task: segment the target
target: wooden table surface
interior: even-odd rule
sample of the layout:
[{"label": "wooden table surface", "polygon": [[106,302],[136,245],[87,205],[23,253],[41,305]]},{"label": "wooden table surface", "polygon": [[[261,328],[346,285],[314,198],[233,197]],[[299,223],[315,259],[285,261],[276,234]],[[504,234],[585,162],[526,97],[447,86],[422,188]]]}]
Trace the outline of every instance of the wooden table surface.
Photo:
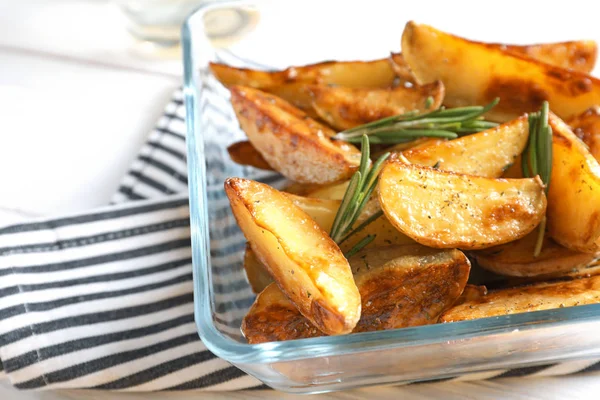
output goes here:
[{"label": "wooden table surface", "polygon": [[[158,55],[135,45],[124,29],[122,17],[107,0],[0,0],[0,116],[3,128],[0,138],[0,187],[4,188],[0,197],[0,223],[21,221],[32,217],[84,210],[107,203],[173,90],[180,85],[182,68],[178,48]],[[422,384],[410,386],[369,388],[320,396],[332,399],[411,399],[442,398],[537,399],[598,398],[600,378],[591,375],[559,378],[529,379],[514,378],[491,381]],[[0,378],[0,399],[28,400],[101,399],[172,399],[233,398],[262,399],[299,397],[270,391],[255,391],[228,393],[124,394],[90,391],[16,392],[5,378]],[[473,20],[472,32],[485,32],[486,25],[503,17],[507,24],[505,41],[521,41],[519,34],[526,31],[531,39],[526,13],[531,12],[524,3],[510,0],[498,6],[490,23],[491,15]],[[590,37],[594,17],[593,13],[582,13],[577,21],[571,20],[559,30],[546,29],[546,41]],[[428,16],[446,30],[452,28],[453,19],[442,12]],[[589,3],[572,1],[569,10],[546,10],[556,16]],[[405,8],[394,12],[406,13]]]}]

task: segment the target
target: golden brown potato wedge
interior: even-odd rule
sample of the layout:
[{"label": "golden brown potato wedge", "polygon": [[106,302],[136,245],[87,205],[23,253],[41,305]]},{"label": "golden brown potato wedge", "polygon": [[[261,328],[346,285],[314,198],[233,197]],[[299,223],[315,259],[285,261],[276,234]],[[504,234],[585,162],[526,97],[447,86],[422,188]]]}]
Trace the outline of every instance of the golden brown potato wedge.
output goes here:
[{"label": "golden brown potato wedge", "polygon": [[231,67],[223,64],[211,63],[209,68],[220,82],[228,87],[236,85],[249,86],[268,91],[272,87],[284,84],[295,83],[334,85],[346,87],[360,87],[383,88],[392,86],[396,75],[387,58],[370,61],[329,61],[303,66],[294,66],[281,71],[261,71],[249,69]]},{"label": "golden brown potato wedge", "polygon": [[440,317],[440,322],[453,322],[511,314],[515,314],[536,311],[598,303],[600,302],[600,275],[563,282],[534,284],[530,286],[493,291],[480,299],[469,301],[451,308]]},{"label": "golden brown potato wedge", "polygon": [[444,103],[451,107],[456,107],[477,104],[483,106],[499,96],[500,102],[486,117],[503,122],[515,118],[523,113],[538,110],[544,100],[549,101],[551,110],[561,117],[566,118],[579,114],[593,105],[600,104],[600,80],[580,72],[558,67],[503,51],[487,44],[471,41],[439,31],[429,26],[409,22],[406,26],[402,39],[402,53],[418,84],[423,84],[439,80],[443,81],[446,91]]},{"label": "golden brown potato wedge", "polygon": [[312,108],[312,98],[306,87],[307,84],[333,85],[353,88],[358,87],[383,88],[391,87],[395,81],[396,75],[387,58],[373,61],[355,61],[343,62],[329,61],[305,66],[291,67],[281,71],[261,71],[249,69],[231,67],[226,65],[215,63],[210,64],[211,71],[221,83],[228,87],[239,85],[252,87],[268,92],[284,99],[307,113],[311,117],[316,118],[316,114]]},{"label": "golden brown potato wedge", "polygon": [[329,139],[335,132],[310,118],[301,111],[278,97],[251,88],[235,86],[231,88],[231,101],[241,126],[253,145],[272,168],[295,182],[321,184],[333,183],[347,179],[357,170],[360,160],[360,151],[350,144]]},{"label": "golden brown potato wedge", "polygon": [[516,241],[472,253],[480,266],[499,275],[523,277],[556,275],[582,268],[595,259],[595,255],[571,250],[559,245],[547,236],[544,239],[542,250],[538,256],[534,258],[534,251],[538,235],[537,229],[523,238]]},{"label": "golden brown potato wedge", "polygon": [[[469,260],[459,250],[436,250],[417,245],[384,247],[360,252],[349,260],[352,266],[362,299],[362,316],[354,331],[361,332],[423,325],[435,323],[442,312],[454,304],[464,289],[470,268]],[[297,311],[293,305],[283,294],[276,285],[269,285],[257,298],[243,322],[242,330],[249,343],[258,343],[314,337],[323,335],[310,322]]]},{"label": "golden brown potato wedge", "polygon": [[419,111],[423,112],[435,110],[441,106],[444,96],[444,85],[438,81],[427,85],[407,87],[401,86],[387,89],[357,88],[336,87],[321,85],[309,85],[308,89],[313,97],[313,102],[312,106],[321,119],[334,128],[341,131],[384,118],[412,111]]},{"label": "golden brown potato wedge", "polygon": [[382,209],[390,222],[403,233],[417,242],[431,247],[444,248],[481,249],[509,242],[521,238],[533,230],[542,220],[546,207],[546,198],[544,194],[543,185],[539,178],[510,180],[479,177],[454,173],[416,165],[406,164],[397,158],[391,158],[385,165],[380,173],[379,188],[379,198]]},{"label": "golden brown potato wedge", "polygon": [[271,275],[267,272],[266,268],[258,259],[248,243],[245,250],[243,264],[248,281],[254,293],[258,294],[271,283],[273,282]]},{"label": "golden brown potato wedge", "polygon": [[419,149],[412,149],[402,153],[410,163],[432,167],[435,166],[439,169],[478,176],[494,178],[499,177],[511,166],[522,152],[527,142],[529,135],[529,125],[526,115],[491,129],[434,145]]},{"label": "golden brown potato wedge", "polygon": [[600,107],[594,106],[577,116],[567,121],[568,125],[572,128],[575,135],[583,141],[587,145],[590,152],[597,160],[600,160]]},{"label": "golden brown potato wedge", "polygon": [[552,171],[548,196],[548,230],[552,238],[560,244],[570,249],[583,252],[596,253],[600,251],[600,166],[598,162],[590,153],[586,147],[575,135],[565,123],[550,112],[549,123],[553,131],[553,156]]},{"label": "golden brown potato wedge", "polygon": [[597,56],[597,45],[595,41],[591,40],[573,41],[524,45],[515,45],[492,43],[489,45],[514,54],[527,57],[559,67],[571,69],[585,73],[590,73],[594,68]]},{"label": "golden brown potato wedge", "polygon": [[249,141],[241,141],[243,142],[238,142],[231,145],[227,148],[229,155],[232,160],[238,164],[242,165],[246,165],[265,170],[273,170],[270,166],[258,151],[254,147]]},{"label": "golden brown potato wedge", "polygon": [[295,195],[302,196],[306,196],[311,193],[323,187],[322,185],[310,184],[306,184],[295,182],[291,182],[285,186],[282,190],[283,192]]},{"label": "golden brown potato wedge", "polygon": [[360,296],[347,261],[338,246],[318,224],[292,202],[286,195],[262,183],[240,178],[228,178],[225,183],[225,191],[230,201],[233,213],[241,229],[257,257],[266,268],[277,284],[303,315],[307,318],[320,330],[328,334],[340,334],[349,333],[355,326],[360,316]]}]

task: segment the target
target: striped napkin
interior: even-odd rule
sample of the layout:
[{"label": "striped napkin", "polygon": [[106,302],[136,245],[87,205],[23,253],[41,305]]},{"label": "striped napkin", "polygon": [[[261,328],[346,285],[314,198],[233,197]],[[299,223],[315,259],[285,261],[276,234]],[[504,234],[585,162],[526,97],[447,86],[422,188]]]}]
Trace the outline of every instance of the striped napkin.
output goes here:
[{"label": "striped napkin", "polygon": [[[88,388],[131,391],[228,390],[266,387],[257,380],[210,353],[199,339],[194,321],[192,275],[187,187],[183,94],[178,89],[114,197],[112,205],[86,213],[25,223],[0,228],[0,358],[3,371],[15,387],[22,389]],[[600,371],[600,360],[585,360],[565,363],[477,373],[449,379],[466,380],[513,376],[545,376]],[[215,251],[226,245],[214,242]]]}]

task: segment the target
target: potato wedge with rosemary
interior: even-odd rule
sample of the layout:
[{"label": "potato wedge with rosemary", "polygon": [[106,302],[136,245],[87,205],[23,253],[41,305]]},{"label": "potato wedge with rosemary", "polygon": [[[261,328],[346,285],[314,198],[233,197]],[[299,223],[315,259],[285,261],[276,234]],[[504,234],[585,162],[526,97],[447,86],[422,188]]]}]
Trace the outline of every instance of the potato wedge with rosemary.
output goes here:
[{"label": "potato wedge with rosemary", "polygon": [[334,128],[341,131],[384,118],[413,111],[425,112],[435,110],[441,106],[444,96],[444,85],[438,81],[427,85],[407,87],[401,86],[385,89],[333,87],[322,85],[311,85],[307,87],[313,98],[312,106],[321,119]]},{"label": "potato wedge with rosemary", "polygon": [[523,237],[532,231],[542,220],[546,207],[546,199],[543,186],[539,178],[510,180],[479,177],[438,170],[432,168],[404,163],[397,157],[389,160],[380,173],[379,188],[379,200],[385,215],[393,225],[410,238],[424,245],[437,248],[481,249],[509,242]]},{"label": "potato wedge with rosemary", "polygon": [[228,146],[227,150],[231,159],[238,164],[250,166],[260,169],[267,170],[273,170],[270,166],[259,152],[254,147],[249,141],[240,141]]},{"label": "potato wedge with rosemary", "polygon": [[246,244],[246,248],[244,254],[243,265],[248,281],[249,282],[253,292],[257,294],[263,290],[274,281],[271,276],[267,271],[265,266],[259,260],[249,244]]},{"label": "potato wedge with rosemary", "polygon": [[257,257],[266,268],[277,284],[303,315],[322,332],[333,335],[351,332],[360,317],[360,296],[352,275],[348,262],[337,245],[324,230],[284,194],[262,183],[240,178],[228,178],[225,183],[225,191],[230,201],[233,213],[241,229]]},{"label": "potato wedge with rosemary", "polygon": [[[361,295],[362,307],[361,319],[353,332],[360,332],[392,329],[436,323],[440,314],[454,304],[462,293],[469,275],[470,265],[465,255],[457,250],[438,250],[416,245],[393,246],[361,251],[349,260]],[[258,343],[323,336],[294,306],[283,294],[276,285],[272,284],[260,293],[243,322],[242,330],[249,343]]]},{"label": "potato wedge with rosemary", "polygon": [[249,140],[272,168],[291,180],[301,183],[328,184],[348,179],[358,168],[360,160],[360,153],[356,147],[344,142],[330,140],[335,132],[310,118],[300,110],[278,97],[247,87],[233,86],[231,90],[231,101],[241,127],[247,135]]},{"label": "potato wedge with rosemary", "polygon": [[583,113],[565,122],[572,128],[572,129],[576,136],[582,140],[587,145],[590,152],[597,160],[600,160],[600,107],[594,106],[587,110]]},{"label": "potato wedge with rosemary", "polygon": [[485,116],[490,119],[502,122],[515,118],[523,113],[538,110],[544,100],[549,101],[551,109],[562,118],[568,118],[578,114],[596,104],[600,104],[600,80],[578,71],[558,67],[507,52],[484,43],[470,41],[435,29],[429,26],[410,22],[406,25],[402,38],[402,53],[418,84],[424,84],[438,80],[444,83],[446,91],[444,103],[452,108],[469,105],[485,105],[498,96],[501,102]]},{"label": "potato wedge with rosemary", "polygon": [[546,235],[544,238],[541,253],[536,257],[534,251],[539,233],[535,230],[523,238],[516,241],[472,253],[476,260],[478,265],[488,270],[500,275],[521,277],[544,276],[555,276],[585,267],[596,258],[594,254],[580,252],[568,249],[558,244]]},{"label": "potato wedge with rosemary", "polygon": [[526,146],[529,135],[529,127],[526,115],[496,127],[477,133],[417,149],[412,149],[401,153],[410,163],[432,167],[442,170],[493,178],[499,177],[513,164]]},{"label": "potato wedge with rosemary", "polygon": [[553,151],[552,168],[548,198],[548,208],[547,213],[549,234],[558,243],[570,249],[583,252],[596,253],[600,251],[600,167],[599,163],[565,123],[554,115],[549,114],[549,124],[553,131]]},{"label": "potato wedge with rosemary", "polygon": [[600,276],[591,276],[593,277],[550,283],[540,283],[522,287],[492,291],[482,298],[466,302],[456,306],[443,313],[439,322],[453,322],[520,313],[583,305],[600,303]]}]

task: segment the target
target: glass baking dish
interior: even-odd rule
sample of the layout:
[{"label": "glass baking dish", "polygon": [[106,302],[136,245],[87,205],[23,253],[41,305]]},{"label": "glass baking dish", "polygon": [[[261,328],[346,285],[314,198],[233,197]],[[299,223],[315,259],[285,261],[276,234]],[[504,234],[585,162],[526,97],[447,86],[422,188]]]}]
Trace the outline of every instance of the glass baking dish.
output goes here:
[{"label": "glass baking dish", "polygon": [[[381,10],[392,5],[387,2],[361,8],[344,3],[344,16],[322,10],[331,4],[319,4],[307,21],[306,13],[314,4],[307,2],[268,2],[256,4],[242,0],[205,5],[190,16],[183,29],[188,156],[196,321],[201,338],[212,352],[274,388],[290,392],[311,393],[359,387],[368,385],[398,383],[436,379],[477,372],[505,369],[600,356],[600,304],[412,328],[250,345],[246,343],[240,331],[240,322],[254,299],[241,265],[245,240],[235,224],[223,188],[223,181],[230,176],[250,177],[279,187],[285,182],[279,175],[236,165],[230,160],[226,150],[227,145],[244,139],[228,101],[228,91],[216,81],[207,68],[209,60],[260,69],[279,68],[331,59],[371,59],[383,57],[391,50],[397,50],[404,23],[391,11]],[[402,16],[418,20],[428,16],[428,4],[419,6],[415,4],[403,8]],[[505,32],[491,33],[478,25],[482,34],[473,36],[482,40],[519,42]],[[441,22],[437,26],[458,34],[469,35],[468,29],[459,30],[468,19],[457,14],[453,29]],[[528,37],[519,41],[540,41],[545,38]],[[440,2],[440,13],[451,12]],[[551,35],[545,41],[562,39]]]}]

